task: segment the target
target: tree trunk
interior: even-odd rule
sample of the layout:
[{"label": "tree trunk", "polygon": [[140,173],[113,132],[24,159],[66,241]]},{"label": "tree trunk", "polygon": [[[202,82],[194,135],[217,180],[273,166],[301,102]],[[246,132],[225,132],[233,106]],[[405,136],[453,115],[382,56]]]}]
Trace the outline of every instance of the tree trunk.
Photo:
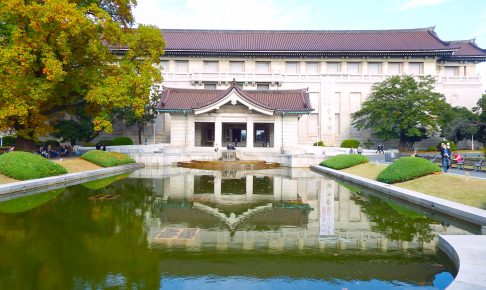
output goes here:
[{"label": "tree trunk", "polygon": [[399,140],[399,152],[406,152],[413,151],[414,147],[413,149],[414,142],[407,141],[403,140]]},{"label": "tree trunk", "polygon": [[139,145],[142,145],[142,134],[144,130],[144,127],[142,123],[138,122],[137,121],[138,133],[138,141]]},{"label": "tree trunk", "polygon": [[35,141],[31,139],[27,139],[23,137],[19,136],[16,138],[15,147],[15,151],[26,151],[31,152],[37,148]]}]

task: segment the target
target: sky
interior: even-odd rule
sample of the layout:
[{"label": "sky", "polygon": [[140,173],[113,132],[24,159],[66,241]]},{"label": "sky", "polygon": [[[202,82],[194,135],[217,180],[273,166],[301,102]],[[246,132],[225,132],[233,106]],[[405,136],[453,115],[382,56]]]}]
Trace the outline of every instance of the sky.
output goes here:
[{"label": "sky", "polygon": [[[383,29],[404,29],[430,27],[435,26],[435,31],[443,41],[474,39],[479,47],[486,49],[486,0],[138,0],[138,4],[134,11],[136,22],[155,25],[160,28],[211,29],[300,30],[350,30]],[[483,86],[486,91],[486,63],[482,63],[479,67],[479,72],[483,77]]]}]

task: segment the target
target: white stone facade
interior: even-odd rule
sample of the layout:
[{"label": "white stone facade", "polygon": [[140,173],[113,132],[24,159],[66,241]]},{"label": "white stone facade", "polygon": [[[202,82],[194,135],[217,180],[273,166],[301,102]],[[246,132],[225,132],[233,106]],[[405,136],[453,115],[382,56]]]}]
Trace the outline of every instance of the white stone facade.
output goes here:
[{"label": "white stone facade", "polygon": [[[435,57],[370,58],[353,58],[349,57],[333,58],[290,58],[194,57],[168,56],[161,59],[160,67],[164,80],[162,84],[167,87],[201,89],[207,88],[216,89],[227,89],[233,79],[245,90],[255,90],[262,89],[279,90],[308,88],[312,106],[315,110],[298,118],[297,132],[283,131],[287,133],[298,134],[297,145],[310,145],[317,140],[323,140],[326,145],[339,145],[343,139],[354,138],[364,141],[372,138],[370,132],[357,131],[351,124],[351,114],[359,109],[369,94],[373,84],[380,82],[392,75],[433,75],[437,80],[436,90],[443,93],[452,105],[459,106],[474,107],[482,92],[482,85],[480,76],[476,74],[476,64],[472,62],[439,62]],[[158,119],[157,133],[160,140],[169,143],[183,145],[182,134],[170,134],[170,127],[177,126],[183,128],[182,119],[164,114]],[[245,119],[252,117],[244,115],[233,115],[233,118]],[[279,130],[275,129],[275,140],[279,139]],[[187,140],[189,145],[194,144],[194,140]],[[290,123],[285,129],[294,128]],[[203,115],[193,120],[204,119]],[[279,126],[276,117],[275,128]],[[188,130],[195,130],[191,126]],[[176,123],[171,125],[171,121]]]}]

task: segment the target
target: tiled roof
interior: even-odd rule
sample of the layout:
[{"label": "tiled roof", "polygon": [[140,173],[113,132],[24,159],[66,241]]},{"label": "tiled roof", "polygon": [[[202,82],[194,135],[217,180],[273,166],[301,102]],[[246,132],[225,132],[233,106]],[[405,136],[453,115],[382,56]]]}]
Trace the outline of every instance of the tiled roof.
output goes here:
[{"label": "tiled roof", "polygon": [[439,39],[431,27],[421,29],[391,30],[313,31],[280,31],[276,30],[270,31],[212,30],[176,30],[170,29],[162,30],[166,43],[166,51],[283,51],[403,51],[449,50],[448,44]]},{"label": "tiled roof", "polygon": [[207,90],[195,89],[173,88],[164,87],[162,96],[157,107],[158,110],[167,112],[174,111],[190,111],[209,106],[226,97],[232,90],[236,90],[239,95],[247,101],[261,107],[278,112],[308,112],[313,110],[310,104],[309,96],[306,89],[292,90],[244,90],[238,87],[234,81],[231,86],[225,90]]},{"label": "tiled roof", "polygon": [[485,56],[486,54],[486,50],[484,50],[478,47],[474,42],[474,40],[465,40],[463,41],[450,41],[449,44],[452,47],[458,49],[454,52],[453,56]]}]

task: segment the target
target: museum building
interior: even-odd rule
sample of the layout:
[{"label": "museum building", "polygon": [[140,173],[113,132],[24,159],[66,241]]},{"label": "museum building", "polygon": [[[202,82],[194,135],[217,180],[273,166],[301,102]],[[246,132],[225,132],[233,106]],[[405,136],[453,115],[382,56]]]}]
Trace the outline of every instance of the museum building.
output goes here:
[{"label": "museum building", "polygon": [[473,40],[457,41],[444,41],[439,38],[433,28],[391,30],[313,31],[243,30],[189,30],[163,29],[162,33],[166,42],[165,54],[159,64],[164,80],[161,86],[161,97],[157,110],[161,113],[155,125],[146,129],[146,137],[155,142],[186,148],[225,146],[230,143],[252,150],[264,147],[268,150],[292,149],[321,140],[327,145],[339,145],[343,139],[375,140],[371,131],[358,131],[351,123],[351,114],[359,110],[369,94],[373,85],[393,75],[432,75],[437,79],[436,90],[444,94],[448,102],[455,106],[473,107],[483,92],[481,79],[476,70],[476,64],[486,61],[486,50],[479,48]]}]

